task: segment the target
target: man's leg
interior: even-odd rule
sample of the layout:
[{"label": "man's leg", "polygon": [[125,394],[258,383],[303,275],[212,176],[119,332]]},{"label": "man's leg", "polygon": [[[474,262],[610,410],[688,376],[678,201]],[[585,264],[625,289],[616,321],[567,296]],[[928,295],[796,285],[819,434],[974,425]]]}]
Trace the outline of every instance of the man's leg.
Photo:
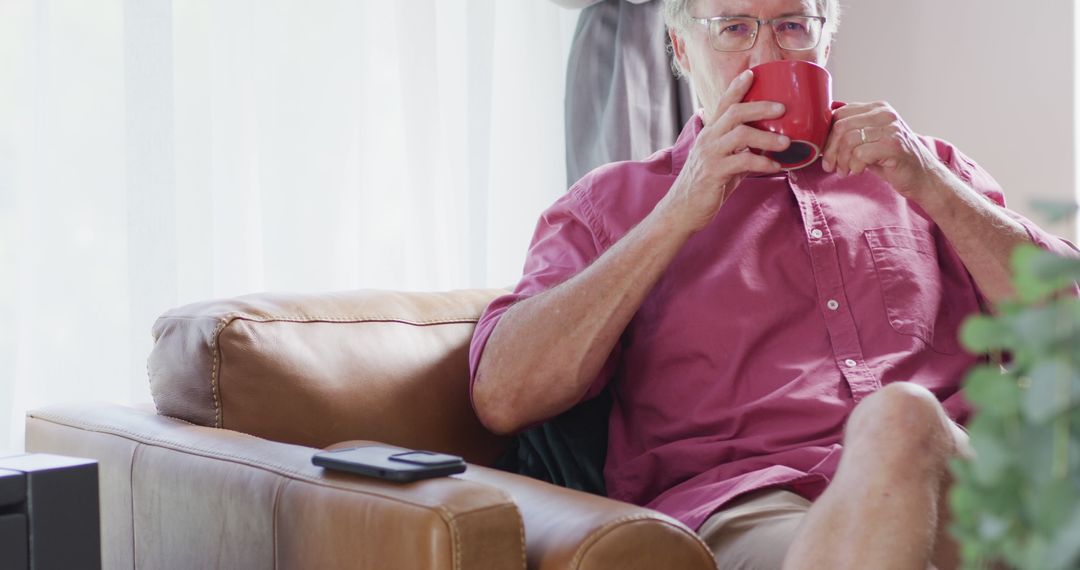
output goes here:
[{"label": "man's leg", "polygon": [[811,506],[810,501],[790,491],[773,488],[755,492],[737,499],[707,519],[698,531],[699,535],[712,551],[718,568],[722,570],[778,570],[783,566],[784,555],[792,541],[804,516]]},{"label": "man's leg", "polygon": [[845,428],[844,451],[836,476],[826,491],[810,508],[785,559],[785,569],[856,568],[895,569],[926,569],[939,549],[944,557],[950,549],[948,543],[938,539],[939,511],[943,481],[947,475],[947,460],[966,444],[962,432],[951,422],[934,396],[926,389],[910,383],[894,383],[868,397],[855,408]]},{"label": "man's leg", "polygon": [[[951,570],[959,567],[961,562],[959,545],[948,531],[948,527],[951,522],[951,514],[948,502],[948,493],[953,483],[953,478],[946,472],[939,490],[938,515],[937,536],[931,561],[934,568],[941,570]],[[959,430],[963,448],[969,447],[967,434]]]}]

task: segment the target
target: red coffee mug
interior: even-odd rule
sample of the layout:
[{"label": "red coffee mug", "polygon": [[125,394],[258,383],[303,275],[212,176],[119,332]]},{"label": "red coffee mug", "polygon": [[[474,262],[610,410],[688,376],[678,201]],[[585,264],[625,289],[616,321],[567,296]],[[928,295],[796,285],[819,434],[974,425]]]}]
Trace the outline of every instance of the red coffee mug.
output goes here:
[{"label": "red coffee mug", "polygon": [[832,116],[831,76],[825,68],[806,61],[775,61],[753,67],[754,81],[743,101],[775,101],[785,105],[785,114],[778,118],[747,123],[753,127],[788,136],[792,140],[789,148],[780,152],[766,151],[765,155],[779,163],[784,170],[794,170],[807,166],[819,158],[831,128]]}]

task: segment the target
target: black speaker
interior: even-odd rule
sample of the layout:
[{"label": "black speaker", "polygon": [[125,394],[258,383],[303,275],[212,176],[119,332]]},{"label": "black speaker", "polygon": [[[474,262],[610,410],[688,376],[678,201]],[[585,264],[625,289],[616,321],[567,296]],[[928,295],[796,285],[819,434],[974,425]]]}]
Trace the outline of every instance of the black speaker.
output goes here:
[{"label": "black speaker", "polygon": [[97,461],[46,454],[27,454],[0,458],[0,568],[43,570],[100,570],[101,566]]}]

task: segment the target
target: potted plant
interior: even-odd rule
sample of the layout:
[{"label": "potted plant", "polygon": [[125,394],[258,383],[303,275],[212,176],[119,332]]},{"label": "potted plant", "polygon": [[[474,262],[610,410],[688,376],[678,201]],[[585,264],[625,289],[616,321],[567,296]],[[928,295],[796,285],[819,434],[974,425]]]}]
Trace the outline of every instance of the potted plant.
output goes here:
[{"label": "potted plant", "polygon": [[1080,281],[1080,259],[1063,258],[1029,245],[1017,249],[1011,258],[1016,298],[996,305],[994,314],[971,317],[961,329],[961,342],[973,353],[999,356],[969,372],[964,385],[965,394],[976,410],[968,426],[975,458],[954,460],[951,467],[955,482],[949,497],[953,520],[950,530],[959,542],[965,569],[1005,565],[1017,568],[1044,570],[1080,568],[1080,298],[1076,294],[1076,283]]}]

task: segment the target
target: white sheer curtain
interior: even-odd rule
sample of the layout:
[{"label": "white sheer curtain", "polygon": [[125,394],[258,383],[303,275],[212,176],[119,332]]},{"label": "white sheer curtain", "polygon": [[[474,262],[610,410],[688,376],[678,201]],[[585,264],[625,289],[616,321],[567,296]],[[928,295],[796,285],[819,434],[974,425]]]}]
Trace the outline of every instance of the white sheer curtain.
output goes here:
[{"label": "white sheer curtain", "polygon": [[562,108],[566,57],[577,14],[543,0],[0,0],[0,448],[21,449],[23,415],[27,409],[57,401],[147,401],[145,364],[153,318],[168,308],[193,301],[265,290],[315,291],[358,288],[428,290],[509,285],[517,278],[537,214],[565,190]]}]

